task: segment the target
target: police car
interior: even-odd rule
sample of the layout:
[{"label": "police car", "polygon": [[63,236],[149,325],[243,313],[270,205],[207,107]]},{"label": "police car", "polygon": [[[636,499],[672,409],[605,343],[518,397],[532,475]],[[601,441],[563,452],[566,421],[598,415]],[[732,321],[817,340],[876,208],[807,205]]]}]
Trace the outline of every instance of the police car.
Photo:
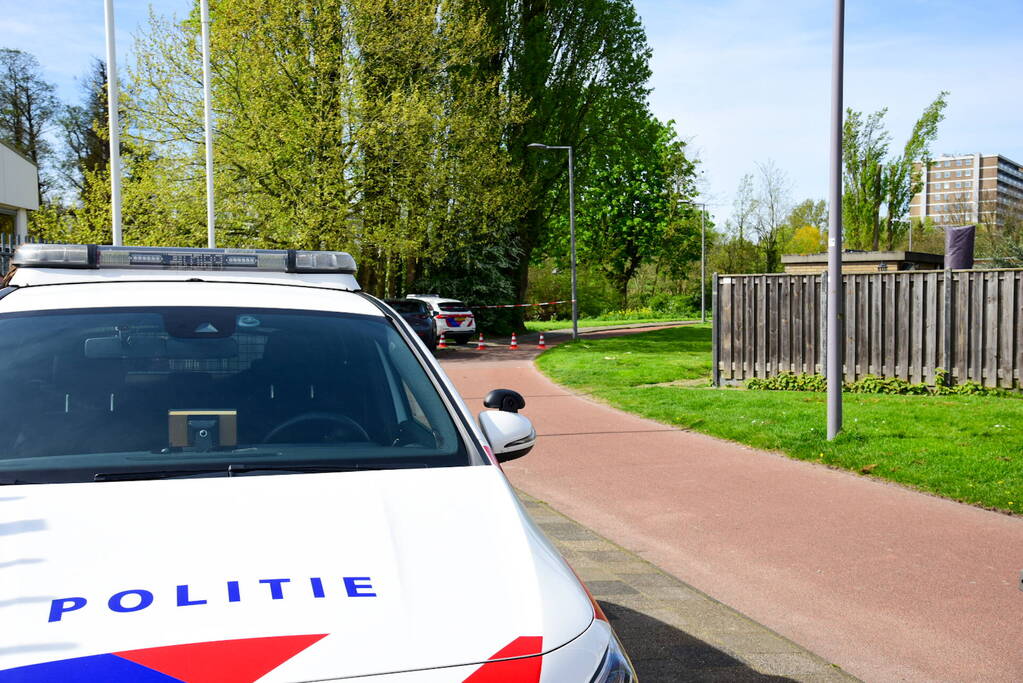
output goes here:
[{"label": "police car", "polygon": [[441,297],[435,294],[409,294],[405,298],[421,301],[428,306],[435,320],[438,339],[442,333],[446,340],[462,344],[467,343],[476,333],[476,325],[475,316],[466,304],[458,300]]},{"label": "police car", "polygon": [[353,258],[341,252],[187,249],[32,244],[20,246],[0,297],[0,651],[0,683],[50,681],[230,683],[364,680],[380,683],[490,682],[627,683],[637,677],[599,606],[523,510],[498,463],[528,453],[536,440],[520,395],[495,389],[476,420],[422,342],[392,309],[358,289]]}]

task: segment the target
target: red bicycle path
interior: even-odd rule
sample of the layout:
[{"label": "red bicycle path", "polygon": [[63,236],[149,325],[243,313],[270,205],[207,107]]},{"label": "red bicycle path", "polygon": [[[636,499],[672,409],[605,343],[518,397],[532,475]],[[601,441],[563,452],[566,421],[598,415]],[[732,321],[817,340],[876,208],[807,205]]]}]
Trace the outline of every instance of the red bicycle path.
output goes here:
[{"label": "red bicycle path", "polygon": [[867,681],[1023,681],[1023,592],[1017,588],[1023,563],[1023,519],[959,504],[870,478],[792,459],[644,419],[579,396],[545,378],[532,363],[533,352],[463,350],[441,362],[472,410],[482,410],[482,398],[491,388],[506,387],[522,392],[538,434],[537,447],[524,458],[503,465],[513,485],[708,594]]}]

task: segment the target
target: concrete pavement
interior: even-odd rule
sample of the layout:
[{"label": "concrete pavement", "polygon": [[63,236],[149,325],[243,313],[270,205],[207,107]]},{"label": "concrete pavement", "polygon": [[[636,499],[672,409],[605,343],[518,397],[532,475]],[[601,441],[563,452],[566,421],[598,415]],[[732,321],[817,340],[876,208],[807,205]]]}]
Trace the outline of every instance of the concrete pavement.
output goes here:
[{"label": "concrete pavement", "polygon": [[1023,520],[958,504],[864,477],[763,452],[632,416],[575,395],[543,378],[529,359],[533,352],[457,352],[441,359],[467,402],[477,410],[488,389],[507,386],[523,393],[539,435],[538,447],[525,458],[505,465],[509,477],[517,487],[693,586],[865,680],[1023,681],[1023,593],[1016,587],[1023,564]]},{"label": "concrete pavement", "polygon": [[610,542],[524,493],[518,492],[532,518],[570,563],[597,599],[622,641],[643,683],[678,683],[684,681],[802,681],[808,683],[851,683],[856,679],[797,645],[662,571],[632,553]]}]

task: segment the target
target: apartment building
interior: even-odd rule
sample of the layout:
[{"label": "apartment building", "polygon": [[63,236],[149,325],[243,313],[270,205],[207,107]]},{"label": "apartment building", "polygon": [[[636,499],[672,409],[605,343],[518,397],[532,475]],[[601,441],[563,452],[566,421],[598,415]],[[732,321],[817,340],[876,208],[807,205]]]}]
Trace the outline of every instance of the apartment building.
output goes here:
[{"label": "apartment building", "polygon": [[1023,213],[1023,166],[1001,155],[968,154],[943,156],[933,160],[927,173],[922,176],[923,186],[920,192],[911,199],[910,218],[929,218],[939,226],[959,225],[983,223],[1000,225],[1009,213]]}]

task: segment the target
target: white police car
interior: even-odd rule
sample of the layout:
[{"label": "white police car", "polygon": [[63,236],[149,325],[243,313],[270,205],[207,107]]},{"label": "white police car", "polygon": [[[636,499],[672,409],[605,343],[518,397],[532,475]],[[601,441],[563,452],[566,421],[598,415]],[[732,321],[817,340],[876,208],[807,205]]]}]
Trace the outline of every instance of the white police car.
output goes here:
[{"label": "white police car", "polygon": [[443,297],[433,294],[408,294],[406,298],[424,302],[430,310],[435,322],[438,339],[442,333],[447,341],[464,344],[474,337],[477,328],[474,314],[466,304],[458,300]]},{"label": "white police car", "polygon": [[359,292],[350,255],[326,252],[24,245],[15,256],[17,267],[0,296],[0,683],[50,681],[231,683],[368,679],[376,683],[483,682],[605,683],[636,680],[609,624],[574,574],[526,515],[497,463],[527,453],[536,438],[518,395],[505,389],[492,392],[477,424],[441,369],[404,321],[378,300]]}]

